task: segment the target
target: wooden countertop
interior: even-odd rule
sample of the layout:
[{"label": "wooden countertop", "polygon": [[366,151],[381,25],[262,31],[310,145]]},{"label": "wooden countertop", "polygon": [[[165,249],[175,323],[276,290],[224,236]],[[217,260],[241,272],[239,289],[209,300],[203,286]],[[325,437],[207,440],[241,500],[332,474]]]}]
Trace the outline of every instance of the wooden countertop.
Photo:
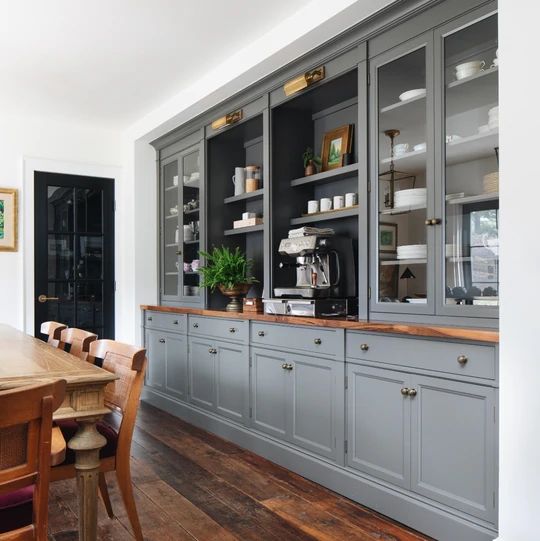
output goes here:
[{"label": "wooden countertop", "polygon": [[357,319],[337,318],[315,318],[295,316],[283,316],[248,312],[242,313],[227,312],[223,310],[215,310],[195,308],[147,305],[141,305],[141,309],[155,311],[204,316],[288,324],[334,328],[341,328],[353,330],[378,332],[447,339],[455,339],[479,341],[495,344],[499,342],[499,332],[492,330],[431,325],[387,322],[377,322]]}]

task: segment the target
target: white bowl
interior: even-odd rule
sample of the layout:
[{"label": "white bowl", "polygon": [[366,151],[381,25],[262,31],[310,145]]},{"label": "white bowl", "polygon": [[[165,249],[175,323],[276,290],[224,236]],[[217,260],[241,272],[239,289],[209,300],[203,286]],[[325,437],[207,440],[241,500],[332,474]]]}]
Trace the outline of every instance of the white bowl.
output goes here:
[{"label": "white bowl", "polygon": [[413,304],[426,304],[427,302],[427,298],[409,298],[408,300],[407,298],[407,302]]},{"label": "white bowl", "polygon": [[402,101],[406,101],[413,98],[425,95],[426,93],[426,89],[424,88],[421,88],[417,89],[412,89],[405,92],[399,95],[399,100]]},{"label": "white bowl", "polygon": [[477,60],[475,61],[471,61],[460,64],[456,66],[456,72],[460,71],[473,70],[479,71],[480,70],[485,66],[485,62],[481,60]]},{"label": "white bowl", "polygon": [[457,135],[446,135],[446,144],[451,143],[461,139],[461,136]]}]

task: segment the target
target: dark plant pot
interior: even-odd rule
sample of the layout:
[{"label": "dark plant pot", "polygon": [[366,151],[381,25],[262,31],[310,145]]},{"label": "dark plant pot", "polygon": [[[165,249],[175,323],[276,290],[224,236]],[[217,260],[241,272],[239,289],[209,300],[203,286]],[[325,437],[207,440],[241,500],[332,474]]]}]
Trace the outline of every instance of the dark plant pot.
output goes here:
[{"label": "dark plant pot", "polygon": [[218,286],[221,293],[226,296],[230,298],[230,300],[225,309],[226,311],[235,312],[242,312],[242,305],[241,298],[245,296],[248,292],[252,284],[238,284],[235,288],[227,289],[222,286]]},{"label": "dark plant pot", "polygon": [[316,168],[313,161],[310,160],[305,168],[305,176],[310,176],[315,174],[316,172]]}]

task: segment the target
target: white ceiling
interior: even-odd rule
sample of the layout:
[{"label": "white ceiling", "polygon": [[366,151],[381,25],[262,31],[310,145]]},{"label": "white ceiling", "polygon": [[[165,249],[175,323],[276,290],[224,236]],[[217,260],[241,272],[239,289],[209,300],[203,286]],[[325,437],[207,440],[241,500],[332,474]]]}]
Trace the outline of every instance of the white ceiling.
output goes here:
[{"label": "white ceiling", "polygon": [[308,4],[309,0],[0,0],[0,106],[15,111],[66,118],[119,128],[125,127],[181,90],[195,83],[198,78]]}]

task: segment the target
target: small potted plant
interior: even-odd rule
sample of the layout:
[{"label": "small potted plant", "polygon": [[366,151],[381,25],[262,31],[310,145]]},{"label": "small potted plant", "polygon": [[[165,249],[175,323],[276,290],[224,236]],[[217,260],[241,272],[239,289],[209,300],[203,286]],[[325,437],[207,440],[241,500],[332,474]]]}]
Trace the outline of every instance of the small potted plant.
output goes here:
[{"label": "small potted plant", "polygon": [[224,295],[230,298],[230,300],[226,307],[226,311],[238,312],[242,312],[242,304],[240,299],[247,294],[252,284],[258,282],[251,272],[253,262],[243,254],[237,246],[234,251],[222,245],[221,247],[214,247],[211,252],[200,251],[200,254],[206,258],[206,265],[198,269],[201,276],[201,287],[209,288],[212,292],[218,289]]},{"label": "small potted plant", "polygon": [[311,147],[307,147],[303,154],[303,160],[305,171],[305,176],[309,176],[315,174],[317,171],[317,167],[321,167],[320,166],[322,162],[319,156],[314,155],[313,149]]}]

